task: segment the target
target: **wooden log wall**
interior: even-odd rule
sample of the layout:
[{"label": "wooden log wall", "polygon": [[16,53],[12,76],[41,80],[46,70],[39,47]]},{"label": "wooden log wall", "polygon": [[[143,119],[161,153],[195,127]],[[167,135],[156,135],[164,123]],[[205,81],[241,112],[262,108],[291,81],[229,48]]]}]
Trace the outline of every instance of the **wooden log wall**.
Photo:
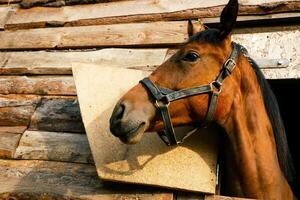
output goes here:
[{"label": "wooden log wall", "polygon": [[[118,199],[154,199],[192,199],[192,196],[178,194],[171,191],[158,191],[153,189],[142,192],[129,189],[132,193],[114,188],[105,188],[97,178],[91,154],[81,118],[71,68],[73,63],[89,63],[152,71],[175,52],[179,45],[188,39],[188,19],[202,19],[209,27],[218,24],[220,12],[228,0],[209,1],[151,0],[141,0],[121,1],[90,4],[59,7],[48,7],[60,5],[59,0],[23,0],[23,7],[30,7],[43,4],[47,7],[20,8],[20,0],[0,0],[0,183],[6,183],[0,190],[0,198],[9,198],[15,196],[21,199],[26,197],[18,197],[18,191],[26,190],[27,200],[33,195],[45,195],[50,198],[60,197],[66,194],[66,190],[70,189],[69,197],[83,199],[100,199],[104,197]],[[240,11],[236,30],[233,36],[234,40],[243,44],[258,63],[268,79],[300,79],[300,1],[266,0],[262,2],[251,0],[241,0]],[[64,187],[55,187],[51,193],[52,183],[58,183]],[[40,190],[33,194],[37,184],[43,185]],[[76,4],[94,2],[96,1],[76,1]],[[222,199],[217,196],[211,196],[204,199]],[[65,170],[69,170],[71,174],[65,174]],[[46,177],[51,177],[47,182]]]}]

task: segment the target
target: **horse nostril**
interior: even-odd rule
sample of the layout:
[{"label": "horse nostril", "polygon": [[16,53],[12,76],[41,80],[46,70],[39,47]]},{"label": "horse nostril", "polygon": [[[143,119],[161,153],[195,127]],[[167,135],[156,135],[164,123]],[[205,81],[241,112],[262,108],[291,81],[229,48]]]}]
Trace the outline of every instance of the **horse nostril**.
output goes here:
[{"label": "horse nostril", "polygon": [[125,105],[124,104],[120,104],[117,108],[114,114],[114,120],[118,121],[122,119],[124,115],[125,109]]}]

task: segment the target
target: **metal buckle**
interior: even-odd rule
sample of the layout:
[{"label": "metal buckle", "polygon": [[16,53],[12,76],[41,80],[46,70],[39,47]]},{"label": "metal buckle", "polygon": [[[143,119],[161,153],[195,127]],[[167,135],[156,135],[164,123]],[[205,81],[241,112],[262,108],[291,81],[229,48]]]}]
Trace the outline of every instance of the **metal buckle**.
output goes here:
[{"label": "metal buckle", "polygon": [[225,69],[231,74],[234,69],[235,69],[236,65],[236,64],[235,60],[230,58],[230,59],[227,60],[224,65]]},{"label": "metal buckle", "polygon": [[213,90],[212,92],[219,94],[221,93],[222,89],[222,83],[220,83],[216,81],[212,81],[210,84],[212,89],[216,89],[216,91]]}]

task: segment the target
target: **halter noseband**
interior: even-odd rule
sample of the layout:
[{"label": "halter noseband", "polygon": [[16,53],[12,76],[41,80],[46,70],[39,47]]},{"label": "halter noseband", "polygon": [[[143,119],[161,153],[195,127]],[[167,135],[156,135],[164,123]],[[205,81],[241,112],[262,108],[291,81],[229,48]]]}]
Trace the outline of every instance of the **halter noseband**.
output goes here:
[{"label": "halter noseband", "polygon": [[234,69],[236,65],[235,61],[238,55],[239,51],[239,45],[235,43],[232,43],[233,50],[232,50],[231,54],[224,64],[220,73],[217,78],[217,79],[206,85],[203,85],[191,88],[184,89],[177,91],[161,87],[152,82],[149,78],[145,78],[140,81],[151,94],[155,101],[156,107],[160,110],[161,114],[164,124],[164,130],[158,132],[159,136],[163,141],[168,146],[181,144],[187,137],[194,133],[198,129],[195,129],[187,134],[178,141],[175,133],[168,108],[170,104],[170,102],[174,101],[191,96],[209,93],[211,94],[208,110],[204,122],[202,126],[212,121],[216,110],[218,98],[222,88],[222,85],[226,77],[230,75]]}]

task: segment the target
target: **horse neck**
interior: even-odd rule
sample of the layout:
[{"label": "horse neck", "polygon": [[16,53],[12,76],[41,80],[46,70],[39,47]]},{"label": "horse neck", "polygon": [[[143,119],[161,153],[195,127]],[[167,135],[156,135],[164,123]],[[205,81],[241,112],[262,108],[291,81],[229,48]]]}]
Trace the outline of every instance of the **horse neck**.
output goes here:
[{"label": "horse neck", "polygon": [[235,95],[230,114],[226,122],[222,125],[227,133],[227,141],[225,145],[225,151],[227,170],[226,176],[228,181],[225,185],[229,194],[247,197],[251,198],[284,200],[292,199],[292,192],[280,168],[277,156],[276,143],[274,138],[273,129],[265,107],[261,90],[254,71],[245,57],[240,57],[237,67],[242,77],[236,80],[241,83],[238,91]]}]

